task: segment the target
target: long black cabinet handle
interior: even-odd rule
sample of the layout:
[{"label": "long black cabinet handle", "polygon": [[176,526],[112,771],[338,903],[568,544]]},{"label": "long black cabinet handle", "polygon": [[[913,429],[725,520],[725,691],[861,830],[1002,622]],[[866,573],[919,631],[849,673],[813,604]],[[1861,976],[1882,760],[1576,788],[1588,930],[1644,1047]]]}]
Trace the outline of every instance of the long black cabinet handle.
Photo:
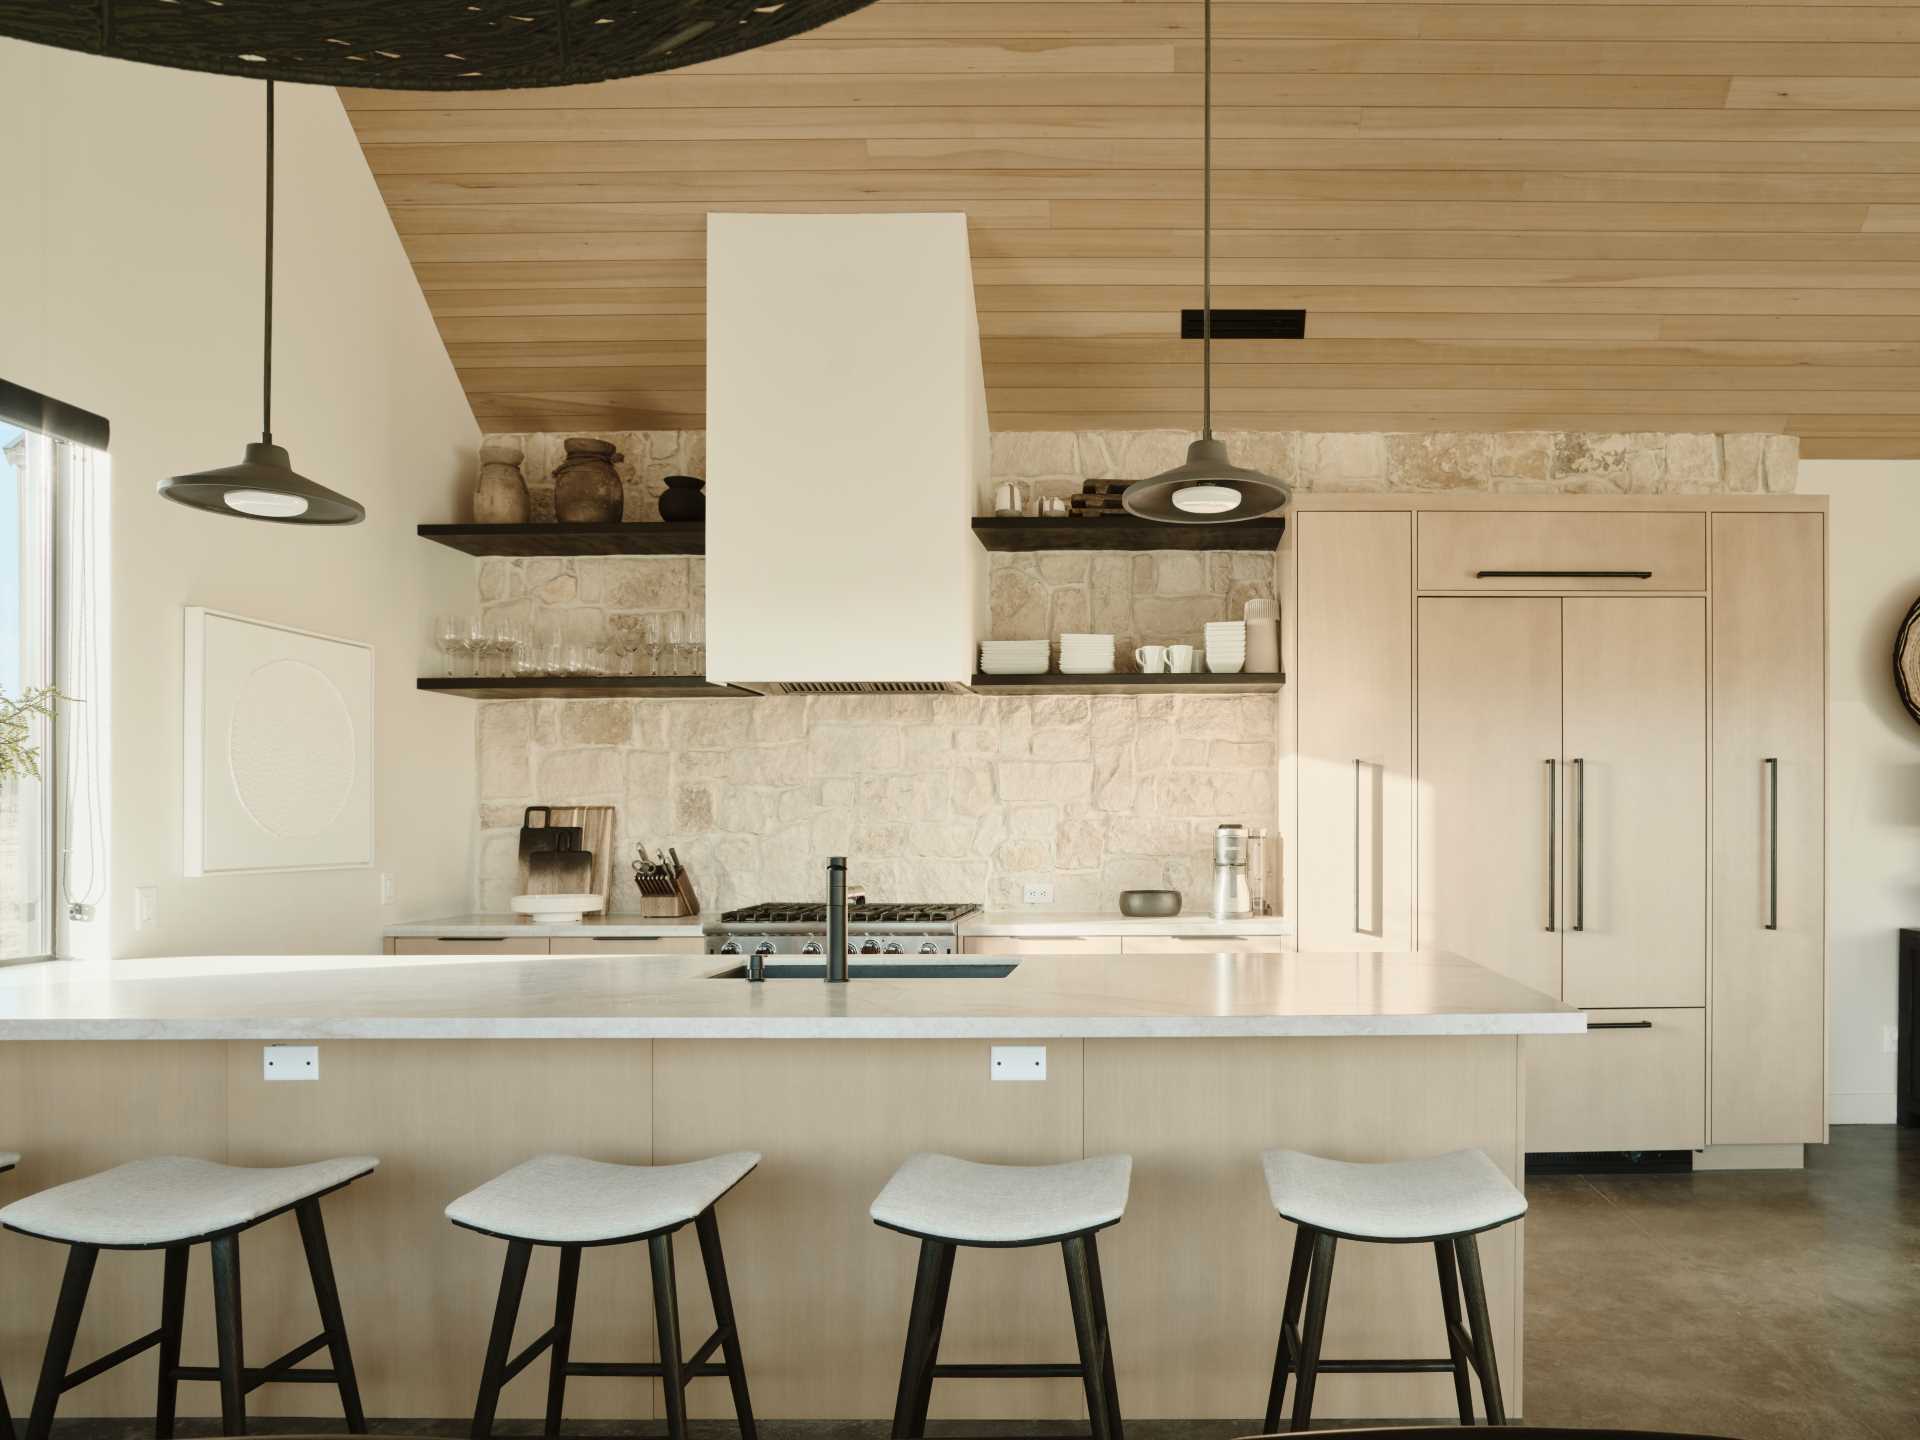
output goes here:
[{"label": "long black cabinet handle", "polygon": [[1553,934],[1557,929],[1556,898],[1557,836],[1557,761],[1550,757],[1545,761],[1547,781],[1547,808],[1546,920],[1545,931]]},{"label": "long black cabinet handle", "polygon": [[1653,1023],[1649,1020],[1638,1020],[1638,1021],[1588,1022],[1587,1030],[1607,1030],[1648,1029],[1652,1028]]},{"label": "long black cabinet handle", "polygon": [[1778,870],[1779,848],[1779,761],[1777,757],[1768,757],[1762,763],[1767,767],[1769,778],[1769,802],[1768,870],[1769,882],[1768,917],[1765,928],[1771,930],[1779,930],[1779,883]]},{"label": "long black cabinet handle", "polygon": [[1571,929],[1576,932],[1584,932],[1585,808],[1584,785],[1584,758],[1576,757],[1570,761],[1573,771],[1575,793],[1573,850],[1574,898],[1574,915]]},{"label": "long black cabinet handle", "polygon": [[1644,580],[1651,579],[1653,572],[1646,570],[1563,569],[1555,570],[1494,570],[1484,569],[1475,572],[1477,578],[1556,578],[1633,579]]}]

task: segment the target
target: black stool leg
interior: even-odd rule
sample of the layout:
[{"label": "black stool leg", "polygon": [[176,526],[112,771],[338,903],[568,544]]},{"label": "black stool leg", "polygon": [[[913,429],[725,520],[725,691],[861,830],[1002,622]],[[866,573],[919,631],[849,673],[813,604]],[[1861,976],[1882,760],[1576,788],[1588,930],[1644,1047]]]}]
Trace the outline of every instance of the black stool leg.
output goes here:
[{"label": "black stool leg", "polygon": [[710,1206],[695,1221],[716,1325],[722,1334],[722,1351],[742,1440],[756,1440],[757,1432],[752,1410],[736,1316],[733,1308],[715,1212]]},{"label": "black stool leg", "polygon": [[1288,1378],[1294,1367],[1301,1310],[1305,1294],[1312,1251],[1312,1231],[1297,1226],[1283,1308],[1272,1380],[1264,1420],[1264,1432],[1271,1434],[1280,1431],[1281,1415]]},{"label": "black stool leg", "polygon": [[472,1440],[486,1440],[490,1436],[510,1354],[512,1340],[525,1282],[532,1247],[530,1241],[509,1241],[503,1266],[502,1279],[482,1374],[471,1432]]},{"label": "black stool leg", "polygon": [[309,1199],[296,1206],[296,1214],[318,1307],[337,1379],[348,1431],[354,1434],[367,1434],[367,1426],[318,1199]]},{"label": "black stool leg", "polygon": [[178,1384],[177,1370],[180,1358],[190,1246],[169,1246],[165,1253],[162,1308],[157,1376],[155,1434],[157,1440],[171,1440],[174,1434]]},{"label": "black stool leg", "polygon": [[1483,1403],[1489,1425],[1504,1426],[1507,1422],[1501,1390],[1476,1237],[1470,1234],[1455,1237],[1453,1243],[1458,1263],[1470,1326],[1475,1366],[1480,1378]]},{"label": "black stool leg", "polygon": [[1332,1235],[1316,1232],[1313,1237],[1304,1327],[1293,1411],[1289,1428],[1294,1431],[1310,1429],[1313,1401],[1325,1324],[1336,1243]]},{"label": "black stool leg", "polygon": [[1470,1341],[1463,1327],[1457,1272],[1450,1240],[1438,1240],[1434,1245],[1448,1347],[1453,1366],[1453,1378],[1459,1422],[1464,1427],[1474,1423],[1470,1375]]},{"label": "black stool leg", "polygon": [[1088,1269],[1092,1301],[1102,1340],[1102,1364],[1106,1397],[1106,1406],[1111,1440],[1124,1440],[1124,1429],[1119,1401],[1110,1329],[1095,1235],[1090,1233],[1086,1238]]},{"label": "black stool leg", "polygon": [[0,1383],[0,1440],[15,1440],[15,1434],[12,1415],[8,1405],[5,1392],[4,1383]]},{"label": "black stool leg", "polygon": [[649,1239],[650,1262],[668,1435],[670,1440],[686,1440],[687,1424],[684,1361],[679,1322],[672,1238],[671,1233],[655,1235]]},{"label": "black stool leg", "polygon": [[246,1434],[244,1355],[240,1265],[237,1235],[227,1234],[210,1241],[212,1261],[221,1410],[222,1436],[238,1436]]},{"label": "black stool leg", "polygon": [[74,1245],[70,1248],[29,1422],[28,1440],[48,1440],[57,1404],[68,1372],[74,1343],[98,1254],[98,1247]]},{"label": "black stool leg", "polygon": [[930,1239],[922,1240],[891,1434],[894,1440],[915,1440],[924,1433],[936,1360],[955,1256],[955,1247]]},{"label": "black stool leg", "polygon": [[581,1249],[578,1245],[561,1246],[556,1288],[552,1346],[550,1354],[548,1394],[543,1433],[545,1437],[557,1437],[560,1432],[576,1302]]},{"label": "black stool leg", "polygon": [[1114,1440],[1108,1406],[1108,1388],[1104,1358],[1105,1340],[1093,1301],[1088,1252],[1088,1237],[1081,1235],[1063,1241],[1066,1276],[1089,1416],[1092,1440]]}]

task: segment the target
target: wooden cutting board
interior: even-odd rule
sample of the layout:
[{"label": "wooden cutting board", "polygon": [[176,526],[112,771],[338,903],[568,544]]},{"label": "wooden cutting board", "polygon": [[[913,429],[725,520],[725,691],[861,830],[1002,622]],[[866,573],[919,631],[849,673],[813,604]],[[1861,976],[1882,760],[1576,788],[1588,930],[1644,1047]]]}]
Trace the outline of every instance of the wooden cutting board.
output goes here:
[{"label": "wooden cutting board", "polygon": [[[615,806],[553,806],[549,823],[556,826],[579,826],[583,832],[579,848],[592,854],[592,877],[587,890],[602,897],[603,910],[610,901],[614,838]],[[521,856],[519,862],[519,894],[543,893],[531,889],[527,857]]]}]

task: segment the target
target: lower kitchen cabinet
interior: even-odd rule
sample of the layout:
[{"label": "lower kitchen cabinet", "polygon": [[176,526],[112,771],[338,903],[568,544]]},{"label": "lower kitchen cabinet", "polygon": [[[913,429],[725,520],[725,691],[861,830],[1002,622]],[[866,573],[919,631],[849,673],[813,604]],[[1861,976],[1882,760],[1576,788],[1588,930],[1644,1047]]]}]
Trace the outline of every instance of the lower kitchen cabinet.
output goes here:
[{"label": "lower kitchen cabinet", "polygon": [[1523,1042],[1526,1066],[1526,1149],[1531,1152],[1635,1150],[1694,1150],[1706,1146],[1706,1021],[1704,1009],[1589,1010],[1586,1034],[1531,1037]]},{"label": "lower kitchen cabinet", "polygon": [[965,937],[961,942],[961,953],[972,955],[1063,955],[1111,953],[1118,947],[1114,937],[1065,936],[1021,937],[983,935]]},{"label": "lower kitchen cabinet", "polygon": [[1267,935],[1263,936],[1229,935],[1207,936],[1142,936],[1130,935],[1122,938],[1120,948],[1123,954],[1228,953],[1284,953],[1295,948],[1291,937]]},{"label": "lower kitchen cabinet", "polygon": [[703,953],[705,949],[704,937],[699,936],[653,938],[579,937],[555,937],[549,943],[551,955],[686,955]]},{"label": "lower kitchen cabinet", "polygon": [[549,940],[545,938],[507,938],[491,939],[475,937],[400,937],[389,941],[390,953],[400,955],[494,955],[543,956],[549,954]]}]

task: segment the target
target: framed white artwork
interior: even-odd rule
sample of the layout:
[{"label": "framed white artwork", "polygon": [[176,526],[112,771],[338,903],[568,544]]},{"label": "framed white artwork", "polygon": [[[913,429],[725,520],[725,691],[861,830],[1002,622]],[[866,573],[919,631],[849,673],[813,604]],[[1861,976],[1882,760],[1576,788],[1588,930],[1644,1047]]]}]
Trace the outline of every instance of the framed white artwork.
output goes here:
[{"label": "framed white artwork", "polygon": [[370,646],[198,607],[185,608],[185,871],[189,875],[364,867],[373,861],[372,730],[373,655]]}]

